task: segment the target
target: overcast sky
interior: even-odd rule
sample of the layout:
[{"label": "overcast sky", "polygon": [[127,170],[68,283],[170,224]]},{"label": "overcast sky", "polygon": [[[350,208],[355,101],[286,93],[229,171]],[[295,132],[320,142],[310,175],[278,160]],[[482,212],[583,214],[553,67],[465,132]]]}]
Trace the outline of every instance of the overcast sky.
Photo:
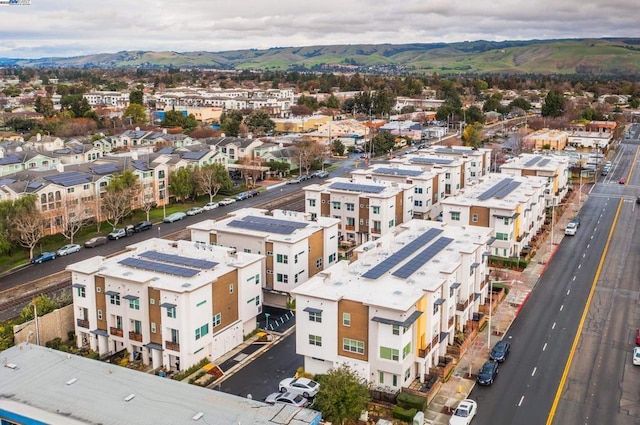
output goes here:
[{"label": "overcast sky", "polygon": [[125,50],[179,51],[224,51],[237,49],[340,44],[424,43],[487,40],[495,41],[564,38],[639,37],[636,8],[629,0],[536,0],[402,0],[394,2],[379,0],[173,0],[30,0],[31,5],[15,6],[0,4],[0,57],[31,58],[54,56],[73,56],[96,53],[110,53]]}]

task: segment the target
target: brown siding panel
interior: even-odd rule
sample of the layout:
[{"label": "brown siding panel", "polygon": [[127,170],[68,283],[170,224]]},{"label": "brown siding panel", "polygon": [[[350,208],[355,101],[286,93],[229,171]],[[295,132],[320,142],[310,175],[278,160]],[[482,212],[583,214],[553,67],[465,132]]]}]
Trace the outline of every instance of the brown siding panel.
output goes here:
[{"label": "brown siding panel", "polygon": [[[358,217],[356,225],[358,226],[359,232],[368,233],[369,231],[369,225],[367,222],[369,218],[369,198],[364,197],[360,197],[358,201]],[[362,221],[362,224],[359,222]]]},{"label": "brown siding panel", "polygon": [[[162,344],[162,318],[160,304],[160,290],[149,287],[148,290],[148,300],[154,299],[154,305],[149,300],[149,325],[150,341],[153,343]],[[156,324],[156,333],[151,333],[151,324],[152,322]]]},{"label": "brown siding panel", "polygon": [[[485,207],[476,206],[472,206],[470,209],[469,224],[471,225],[485,227],[489,227],[490,219],[490,212],[489,208]],[[478,221],[473,223],[472,219],[474,214],[478,216]]]},{"label": "brown siding panel", "polygon": [[[219,277],[217,281],[212,283],[213,316],[221,312],[221,324],[212,330],[214,333],[223,328],[238,320],[238,277],[237,270],[232,271]],[[230,294],[230,285],[233,285],[233,292]]]},{"label": "brown siding panel", "polygon": [[210,233],[209,236],[209,240],[210,244],[217,244],[217,234],[215,233]]},{"label": "brown siding panel", "polygon": [[308,257],[308,265],[309,277],[314,275],[323,270],[324,263],[319,267],[316,266],[316,260],[324,258],[323,245],[324,247],[324,230],[321,229],[310,236],[308,240],[309,245],[310,249]]},{"label": "brown siding panel", "polygon": [[[369,321],[368,306],[349,300],[340,300],[338,306],[338,354],[344,356],[360,360],[366,360],[368,357],[368,331]],[[343,338],[347,338],[364,342],[364,355],[343,350]],[[351,316],[351,322],[350,326],[343,326],[343,313],[349,313]]]},{"label": "brown siding panel", "polygon": [[321,203],[320,208],[321,216],[324,217],[329,217],[330,215],[330,194],[328,193],[321,193]]},{"label": "brown siding panel", "polygon": [[97,318],[97,311],[101,309],[103,320],[98,319],[97,322],[98,329],[107,330],[107,323],[106,304],[105,293],[104,295],[105,287],[105,278],[101,276],[94,276],[95,287],[96,291],[96,320]]},{"label": "brown siding panel", "polygon": [[[266,270],[270,270],[272,273],[266,273],[265,287],[269,289],[273,289],[274,283],[273,266],[274,268],[273,261],[273,254],[269,255],[266,255]],[[265,255],[269,252],[273,253],[273,242],[265,242],[265,251],[266,249]]]},{"label": "brown siding panel", "polygon": [[402,191],[395,196],[395,224],[396,226],[403,223],[403,200],[404,192]]}]

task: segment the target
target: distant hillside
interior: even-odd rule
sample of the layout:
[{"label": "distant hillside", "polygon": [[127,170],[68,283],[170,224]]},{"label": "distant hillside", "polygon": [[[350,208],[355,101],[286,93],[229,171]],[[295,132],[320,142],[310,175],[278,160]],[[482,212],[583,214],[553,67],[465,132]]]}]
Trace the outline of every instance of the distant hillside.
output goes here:
[{"label": "distant hillside", "polygon": [[408,72],[446,73],[570,74],[631,76],[640,74],[640,38],[604,38],[599,39],[582,39],[507,41],[500,42],[480,41],[456,43],[352,45],[315,46],[276,48],[261,50],[244,50],[220,52],[172,52],[128,51],[64,58],[16,59],[0,58],[0,66],[44,67],[120,68],[125,67],[165,68],[171,67],[188,68],[297,70],[332,71],[346,70],[395,74],[404,74]]}]

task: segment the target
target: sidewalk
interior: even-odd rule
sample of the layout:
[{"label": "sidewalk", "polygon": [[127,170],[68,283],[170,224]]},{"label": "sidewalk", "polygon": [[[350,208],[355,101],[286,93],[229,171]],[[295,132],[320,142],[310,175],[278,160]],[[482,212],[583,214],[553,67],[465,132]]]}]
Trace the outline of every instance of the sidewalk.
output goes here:
[{"label": "sidewalk", "polygon": [[[513,286],[506,297],[493,311],[491,325],[494,332],[489,336],[489,326],[479,333],[473,344],[458,362],[450,380],[442,385],[437,394],[425,412],[425,424],[444,425],[449,423],[450,413],[460,401],[466,398],[474,387],[477,372],[488,358],[490,350],[502,337],[507,331],[546,268],[546,264],[550,261],[564,236],[564,229],[568,223],[580,210],[578,193],[573,193],[567,204],[563,215],[556,218],[553,235],[553,245],[550,239],[552,235],[547,235],[538,248],[535,256],[524,271],[520,272],[508,270],[500,270],[499,281],[513,282]],[[586,200],[586,196],[583,192],[581,199],[582,205]]]}]

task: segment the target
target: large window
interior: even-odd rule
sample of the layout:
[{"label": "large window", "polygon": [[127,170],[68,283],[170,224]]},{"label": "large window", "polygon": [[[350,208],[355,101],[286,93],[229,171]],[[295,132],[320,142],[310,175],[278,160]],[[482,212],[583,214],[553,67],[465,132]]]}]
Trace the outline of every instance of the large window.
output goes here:
[{"label": "large window", "polygon": [[322,312],[309,312],[309,321],[314,322],[321,323],[322,321]]},{"label": "large window", "polygon": [[364,342],[347,338],[343,338],[343,350],[345,351],[352,352],[358,354],[364,354],[365,352],[364,346]]},{"label": "large window", "polygon": [[387,347],[380,347],[380,358],[394,361],[398,361],[399,359],[399,350]]},{"label": "large window", "polygon": [[276,258],[277,263],[289,264],[288,263],[288,255],[278,254],[277,253]]},{"label": "large window", "polygon": [[332,202],[332,208],[338,210],[342,209],[341,208],[341,203],[339,202]]},{"label": "large window", "polygon": [[507,233],[496,232],[496,239],[499,240],[509,240],[509,234]]},{"label": "large window", "polygon": [[316,205],[316,200],[314,199],[308,199],[309,203],[310,208],[311,207],[315,207]]},{"label": "large window", "polygon": [[276,278],[277,282],[284,283],[288,283],[288,275],[286,274],[277,273],[276,276]]},{"label": "large window", "polygon": [[411,352],[411,342],[408,342],[403,349],[403,359],[405,359]]},{"label": "large window", "polygon": [[350,313],[343,313],[343,319],[342,317],[343,326],[350,327],[351,325],[351,317]]},{"label": "large window", "polygon": [[375,214],[380,214],[380,207],[378,206],[373,206],[372,209],[372,213]]},{"label": "large window", "polygon": [[120,305],[120,298],[119,294],[111,294],[110,296],[109,294],[110,300],[110,304],[115,305]]},{"label": "large window", "polygon": [[213,326],[214,328],[220,325],[221,323],[221,313],[217,313],[219,314],[214,315],[213,320]]},{"label": "large window", "polygon": [[203,337],[209,333],[209,323],[205,324],[195,330],[195,339],[197,340]]},{"label": "large window", "polygon": [[130,299],[129,302],[129,308],[131,309],[138,310],[140,309],[139,300],[138,298],[134,299]]},{"label": "large window", "polygon": [[176,308],[175,306],[173,307],[168,307],[167,310],[167,317],[172,318],[176,318],[177,316],[176,312]]},{"label": "large window", "polygon": [[83,285],[82,287],[77,287],[77,296],[83,298],[87,297],[86,296],[86,289]]},{"label": "large window", "polygon": [[451,220],[454,221],[460,221],[460,212],[451,212]]},{"label": "large window", "polygon": [[312,345],[318,346],[322,346],[322,338],[321,336],[313,335],[309,335],[309,344]]},{"label": "large window", "polygon": [[346,210],[349,211],[355,211],[355,204],[353,203],[346,203]]}]

